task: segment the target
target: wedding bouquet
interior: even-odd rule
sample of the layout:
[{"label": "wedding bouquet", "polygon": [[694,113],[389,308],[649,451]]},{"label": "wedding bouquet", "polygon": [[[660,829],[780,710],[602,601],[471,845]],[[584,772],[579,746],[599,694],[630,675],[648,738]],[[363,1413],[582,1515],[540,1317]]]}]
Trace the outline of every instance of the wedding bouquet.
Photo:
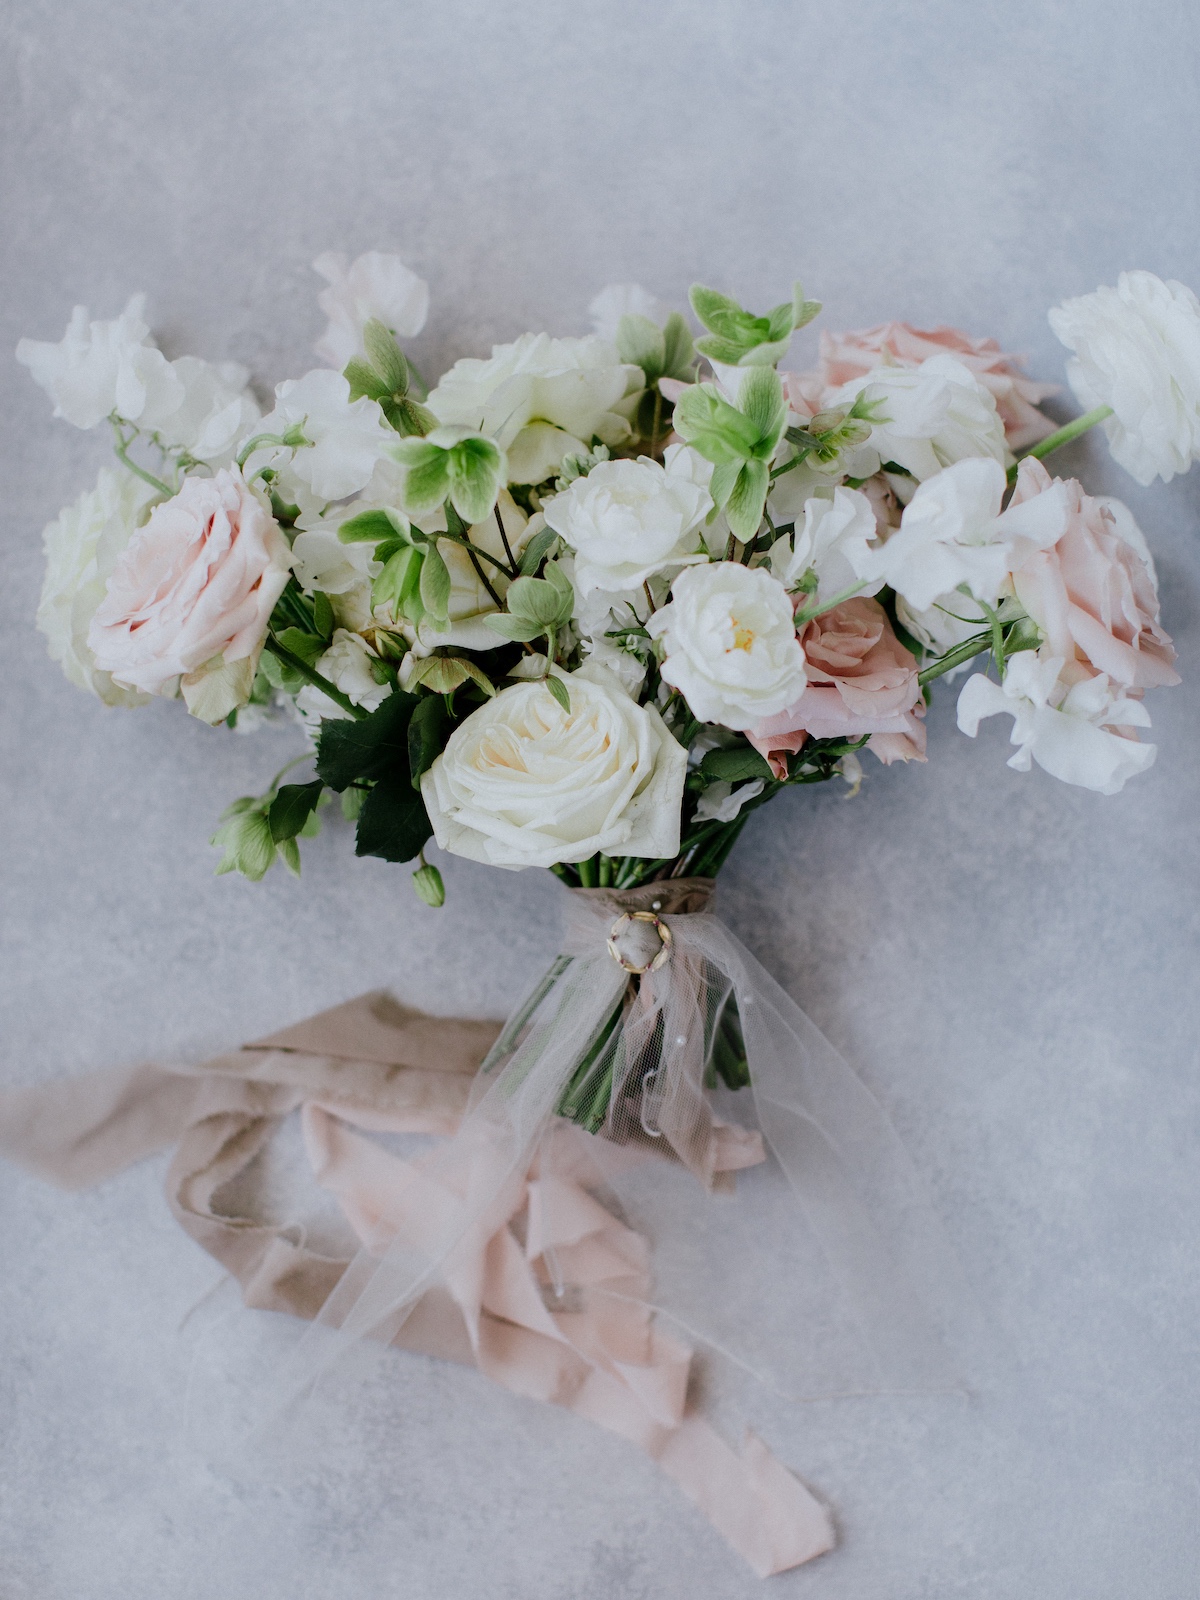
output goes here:
[{"label": "wedding bouquet", "polygon": [[[572,1346],[588,1376],[556,1379],[581,1411],[637,1437],[666,1464],[685,1413],[682,1389],[650,1400],[627,1373],[679,1365],[650,1331],[648,1289],[626,1253],[620,1294],[580,1258],[569,1282],[560,1265],[580,1243],[581,1173],[599,1150],[665,1155],[712,1191],[773,1156],[840,1279],[875,1356],[889,1346],[909,1372],[928,1348],[904,1307],[922,1270],[889,1243],[889,1219],[915,1210],[883,1116],[818,1032],[706,909],[713,883],[750,814],[787,787],[839,778],[857,789],[863,750],[885,763],[926,759],[925,711],[934,682],[974,669],[958,691],[958,726],[969,735],[996,712],[1013,717],[1011,765],[1111,795],[1154,761],[1144,691],[1178,682],[1148,546],[1128,507],[1049,474],[1043,459],[1100,422],[1116,458],[1142,484],[1184,471],[1200,453],[1200,304],[1186,288],[1138,271],[1050,313],[1086,416],[1057,429],[1038,407],[1052,389],[1028,379],[995,340],[895,323],[822,339],[814,370],[780,370],[794,336],[821,308],[800,290],[761,316],[699,284],[689,297],[702,332],[632,284],[598,294],[588,337],[525,336],[455,365],[430,389],[402,347],[425,323],[428,289],[395,256],[319,257],[328,327],[316,349],[327,365],[280,384],[265,416],[241,366],[163,356],[150,339],[140,296],[107,324],[77,308],[61,343],[22,342],[16,353],[71,423],[112,427],[118,463],[45,530],[48,570],[37,621],[69,678],[113,706],[177,696],[197,718],[247,733],[271,717],[297,721],[315,774],[233,802],[216,835],[223,871],[260,879],[279,856],[293,872],[332,792],[356,827],[358,853],[416,865],[412,883],[430,906],[445,896],[426,844],[501,868],[547,867],[575,892],[567,944],[486,1053],[456,1136],[387,1191],[339,1182],[364,1250],[321,1316],[341,1336],[398,1337],[438,1272],[460,1288],[468,1242],[524,1239],[540,1312],[513,1293],[455,1290],[479,1364],[526,1393],[554,1389],[487,1345],[485,1315]],[[673,1472],[762,1571],[806,1558],[786,1533],[742,1538],[718,1491],[678,1458]],[[761,1461],[744,1460],[755,1519],[799,1515]],[[594,1308],[605,1292],[646,1312],[635,1327]],[[587,1389],[598,1373],[625,1384],[619,1404]],[[825,1523],[799,1540],[807,1555],[828,1546]],[[321,1169],[334,1165],[326,1133],[312,1133]]]}]

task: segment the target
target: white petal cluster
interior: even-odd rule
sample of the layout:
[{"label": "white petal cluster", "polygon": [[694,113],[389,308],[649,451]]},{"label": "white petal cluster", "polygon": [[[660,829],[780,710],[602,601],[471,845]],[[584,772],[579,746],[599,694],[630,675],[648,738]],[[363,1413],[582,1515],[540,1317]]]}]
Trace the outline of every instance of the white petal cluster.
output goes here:
[{"label": "white petal cluster", "polygon": [[421,789],[439,846],[458,855],[512,870],[586,860],[597,853],[669,858],[678,852],[682,796],[688,758],[652,706],[640,706],[603,667],[587,665],[563,676],[572,708],[566,712],[541,682],[518,683],[500,692],[458,726],[422,781]]},{"label": "white petal cluster", "polygon": [[702,548],[702,526],[712,504],[707,488],[698,483],[690,465],[695,454],[685,445],[670,448],[665,466],[647,458],[601,462],[585,477],[578,478],[562,493],[544,502],[545,523],[556,531],[574,551],[578,591],[585,596],[595,590],[618,594],[639,590],[648,578],[666,569],[708,559]]},{"label": "white petal cluster", "polygon": [[260,417],[260,408],[248,388],[249,371],[239,363],[211,363],[195,357],[182,357],[170,364],[183,387],[180,405],[156,424],[153,431],[168,449],[185,453],[213,467],[231,465],[240,442],[252,436]]},{"label": "white petal cluster", "polygon": [[[357,633],[339,627],[334,633],[329,647],[315,662],[315,669],[357,705],[368,710],[374,710],[391,692],[389,684],[378,682],[372,671],[372,663],[377,659],[366,643]],[[303,720],[308,723],[349,718],[350,713],[332,701],[316,686],[306,685],[297,696],[296,705]]]},{"label": "white petal cluster", "polygon": [[1175,280],[1165,282],[1146,270],[1121,273],[1117,284],[1065,302],[1048,314],[1054,334],[1075,356],[1067,365],[1068,380],[1086,410],[1107,404],[1115,414],[1104,424],[1113,456],[1142,486],[1186,471],[1200,455],[1200,303],[1190,289]]},{"label": "white petal cluster", "polygon": [[819,585],[809,598],[822,604],[856,586],[862,595],[873,595],[882,585],[883,577],[866,578],[872,564],[877,525],[874,509],[866,496],[859,491],[837,486],[830,497],[814,496],[806,500],[794,533],[775,542],[768,553],[769,568],[788,591],[795,591],[809,571],[815,572]]},{"label": "white petal cluster", "polygon": [[594,438],[613,446],[629,435],[629,423],[617,408],[642,385],[641,370],[621,363],[612,344],[595,336],[556,339],[544,334],[526,334],[512,344],[494,346],[490,359],[463,358],[454,365],[428,397],[428,405],[441,422],[491,434],[508,453],[510,482],[535,484],[556,473],[567,453],[584,453]]},{"label": "white petal cluster", "polygon": [[764,568],[751,569],[730,561],[686,568],[673,583],[670,603],[654,613],[647,624],[650,635],[661,640],[664,651],[662,678],[681,691],[696,718],[742,731],[792,705],[799,697],[806,683],[804,654],[797,640],[792,603],[781,583]]},{"label": "white petal cluster", "polygon": [[275,409],[260,422],[258,432],[282,436],[298,425],[311,444],[292,450],[277,446],[264,446],[254,452],[245,464],[251,474],[266,464],[278,470],[280,493],[306,509],[323,506],[365,488],[396,435],[387,428],[377,403],[365,397],[351,401],[349,383],[340,373],[316,368],[299,379],[285,381],[277,386]]},{"label": "white petal cluster", "polygon": [[608,285],[591,300],[588,309],[594,331],[602,339],[615,340],[622,316],[629,315],[640,316],[662,327],[670,314],[670,308],[638,283]]},{"label": "white petal cluster", "polygon": [[179,407],[185,395],[181,378],[149,339],[149,329],[144,319],[145,294],[134,294],[119,317],[110,321],[90,321],[86,307],[76,306],[62,340],[56,343],[21,339],[15,354],[54,402],[56,415],[83,429],[93,428],[114,412],[128,421],[153,430]]},{"label": "white petal cluster", "polygon": [[376,318],[400,338],[412,338],[422,330],[428,314],[429,292],[427,283],[410,270],[397,255],[370,250],[350,263],[345,253],[325,252],[313,261],[313,268],[330,286],[319,295],[318,304],[330,321],[315,349],[317,356],[339,371],[355,356],[362,353],[362,333],[367,322]]},{"label": "white petal cluster", "polygon": [[1009,460],[1003,425],[993,395],[962,362],[948,354],[929,358],[916,367],[882,366],[845,384],[828,399],[831,405],[849,404],[860,394],[877,403],[882,419],[872,430],[869,445],[877,458],[865,474],[856,460],[856,475],[866,475],[891,461],[921,482],[966,457],[988,457],[1005,465]]},{"label": "white petal cluster", "polygon": [[1014,718],[1011,742],[1019,747],[1007,764],[1018,771],[1029,771],[1032,761],[1062,781],[1108,795],[1119,792],[1128,779],[1153,765],[1157,749],[1120,730],[1150,726],[1150,718],[1140,700],[1131,698],[1104,674],[1090,674],[1080,664],[1029,650],[1010,657],[1001,685],[977,673],[968,679],[960,694],[957,711],[958,728],[973,738],[982,719],[1003,712]]}]

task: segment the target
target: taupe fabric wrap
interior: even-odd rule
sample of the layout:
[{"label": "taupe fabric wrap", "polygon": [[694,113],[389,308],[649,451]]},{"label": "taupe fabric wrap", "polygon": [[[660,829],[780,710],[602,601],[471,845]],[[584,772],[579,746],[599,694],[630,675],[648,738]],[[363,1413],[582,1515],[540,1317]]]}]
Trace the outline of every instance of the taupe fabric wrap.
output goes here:
[{"label": "taupe fabric wrap", "polygon": [[653,911],[663,916],[708,911],[716,881],[711,878],[694,877],[654,881],[631,889],[597,888],[571,890],[572,894],[612,909],[615,918],[624,913]]},{"label": "taupe fabric wrap", "polygon": [[[478,1066],[499,1033],[500,1023],[433,1017],[407,1007],[385,993],[375,991],[201,1065],[166,1068],[148,1063],[0,1094],[0,1152],[66,1188],[86,1187],[171,1144],[177,1145],[166,1179],[167,1202],[184,1230],[239,1280],[247,1305],[313,1318],[338,1282],[350,1258],[324,1256],[286,1237],[289,1229],[222,1212],[216,1206],[217,1193],[248,1166],[289,1113],[308,1100],[369,1126],[372,1116],[449,1134],[458,1126]],[[473,1358],[460,1317],[443,1290],[432,1290],[404,1326],[398,1341],[406,1347],[470,1362]]]}]

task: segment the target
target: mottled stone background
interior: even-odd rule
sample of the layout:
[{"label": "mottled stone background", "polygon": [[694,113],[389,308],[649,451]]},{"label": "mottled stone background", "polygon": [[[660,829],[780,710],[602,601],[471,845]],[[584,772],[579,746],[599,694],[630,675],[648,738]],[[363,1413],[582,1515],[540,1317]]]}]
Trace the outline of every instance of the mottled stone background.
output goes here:
[{"label": "mottled stone background", "polygon": [[[414,353],[429,372],[529,328],[581,333],[596,288],[633,277],[677,303],[695,277],[771,305],[800,274],[832,327],[947,320],[1026,352],[1037,378],[1062,378],[1045,308],[1136,265],[1198,284],[1196,11],[1172,0],[953,0],[820,6],[801,0],[577,4],[294,0],[8,0],[0,20],[0,352],[24,334],[57,339],[75,301],[106,317],[143,287],[164,349],[247,361],[264,387],[306,369],[321,323],[310,259],[324,249],[395,248],[432,283],[432,314]],[[860,796],[797,791],[756,815],[724,875],[726,917],[856,1064],[893,1115],[1012,1354],[1011,1371],[973,1402],[824,1403],[791,1415],[750,1391],[743,1405],[775,1450],[836,1506],[843,1541],[834,1555],[772,1583],[772,1593],[837,1600],[1192,1597],[1200,1553],[1197,1466],[1197,780],[1200,775],[1200,473],[1143,493],[1088,440],[1062,462],[1133,505],[1155,551],[1187,687],[1151,697],[1159,764],[1114,800],[1007,770],[1006,720],[969,742],[953,729],[953,692],[937,697],[927,767],[870,771]],[[187,1390],[272,1349],[274,1319],[233,1307],[179,1325],[219,1274],[166,1214],[157,1160],[79,1198],[0,1171],[0,1592],[6,1600],[679,1600],[751,1597],[760,1587],[678,1492],[629,1446],[555,1410],[519,1400],[461,1369],[403,1357],[359,1392],[321,1463],[250,1487],[204,1461],[187,1440]],[[283,729],[244,739],[205,729],[166,703],[133,715],[105,710],[63,681],[34,630],[42,524],[92,479],[106,442],[52,421],[44,397],[5,354],[0,361],[2,476],[0,1071],[21,1083],[143,1056],[198,1057],[380,983],[428,1008],[496,1014],[553,950],[560,890],[548,874],[502,875],[450,859],[444,911],[418,904],[401,869],[355,858],[343,825],[306,847],[304,881],[215,879],[207,836],[230,797],[259,789],[297,744]],[[763,1282],[772,1285],[772,1237],[760,1238]]]}]

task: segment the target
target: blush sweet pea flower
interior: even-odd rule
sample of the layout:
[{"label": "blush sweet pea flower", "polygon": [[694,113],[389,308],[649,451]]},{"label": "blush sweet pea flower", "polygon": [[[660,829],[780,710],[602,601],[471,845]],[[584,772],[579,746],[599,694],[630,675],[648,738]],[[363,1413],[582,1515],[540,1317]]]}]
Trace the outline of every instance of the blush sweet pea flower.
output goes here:
[{"label": "blush sweet pea flower", "polygon": [[362,336],[366,322],[376,318],[400,338],[412,338],[421,332],[428,314],[429,292],[427,283],[410,270],[397,255],[370,250],[350,263],[345,253],[326,252],[314,259],[313,268],[330,286],[319,295],[318,304],[330,321],[315,349],[317,356],[339,371],[363,349]]},{"label": "blush sweet pea flower", "polygon": [[777,777],[787,776],[782,754],[799,752],[807,738],[858,738],[869,734],[868,746],[885,764],[897,759],[924,759],[926,741],[920,687],[914,658],[895,637],[882,606],[873,599],[854,597],[804,624],[798,637],[804,654],[807,679],[802,695],[784,711],[761,721],[747,731],[749,742],[767,759]]},{"label": "blush sweet pea flower", "polygon": [[273,608],[289,578],[291,552],[271,514],[238,472],[222,469],[213,478],[189,477],[176,497],[155,507],[146,524],[134,533],[117,562],[89,628],[87,641],[97,667],[111,674],[117,683],[150,694],[171,694],[179,679],[197,678],[209,669],[239,667],[237,682],[247,694]]},{"label": "blush sweet pea flower", "polygon": [[1102,287],[1091,294],[1068,300],[1048,314],[1054,334],[1075,356],[1067,365],[1068,381],[1085,409],[1108,405],[1115,414],[1103,423],[1113,456],[1142,486],[1186,471],[1200,455],[1200,303],[1190,289],[1175,280],[1165,282],[1146,270],[1121,273],[1116,288]]}]

